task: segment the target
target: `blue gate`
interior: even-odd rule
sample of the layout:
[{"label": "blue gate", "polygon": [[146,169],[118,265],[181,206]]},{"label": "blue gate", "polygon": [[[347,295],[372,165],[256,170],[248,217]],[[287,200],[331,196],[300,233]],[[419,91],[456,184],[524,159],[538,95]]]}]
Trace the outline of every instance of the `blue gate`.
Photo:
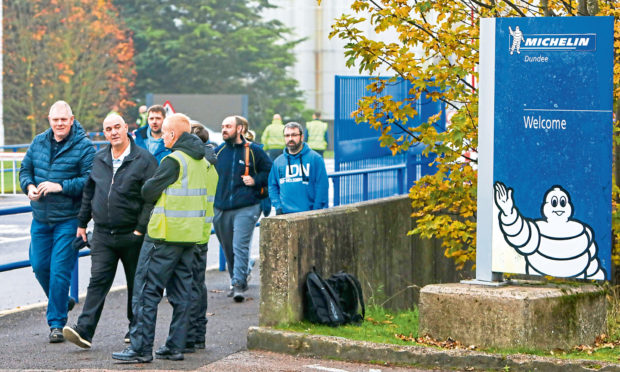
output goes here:
[{"label": "blue gate", "polygon": [[[351,203],[395,195],[407,191],[418,178],[435,172],[429,165],[433,158],[422,156],[423,145],[414,146],[407,152],[393,156],[388,148],[380,147],[379,137],[380,132],[371,128],[366,122],[357,124],[350,114],[358,108],[358,102],[362,97],[375,94],[366,88],[375,78],[368,77],[335,76],[334,147],[335,172],[385,167],[391,167],[383,172],[374,172],[366,175],[356,174],[334,178],[334,205]],[[414,127],[441,111],[442,115],[441,119],[436,125],[439,130],[445,130],[445,104],[439,101],[435,102],[423,95],[416,103],[417,116],[411,119],[408,126]],[[396,82],[386,86],[381,96],[390,95],[396,100],[401,101],[408,97],[412,86],[410,82],[399,78]],[[399,165],[406,168],[405,172],[399,169]],[[407,186],[402,188],[403,183]]]}]

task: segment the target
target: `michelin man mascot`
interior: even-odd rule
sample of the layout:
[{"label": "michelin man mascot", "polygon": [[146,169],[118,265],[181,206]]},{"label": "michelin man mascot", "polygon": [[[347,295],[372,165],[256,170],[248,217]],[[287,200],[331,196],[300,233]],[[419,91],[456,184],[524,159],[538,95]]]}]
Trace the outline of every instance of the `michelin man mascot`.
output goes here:
[{"label": "michelin man mascot", "polygon": [[535,220],[524,218],[514,205],[513,196],[513,190],[500,182],[496,182],[494,186],[495,202],[500,210],[499,217],[500,228],[506,242],[526,259],[526,274],[534,274],[547,275],[558,277],[567,277],[604,280],[606,276],[597,256],[598,248],[594,239],[594,235],[590,226],[572,218],[573,208],[568,192],[560,186],[552,186],[545,194],[541,208],[542,219]]},{"label": "michelin man mascot", "polygon": [[522,32],[519,27],[517,25],[514,31],[509,26],[509,32],[512,37],[513,37],[513,41],[511,46],[510,49],[510,55],[514,55],[513,54],[516,48],[517,54],[520,54],[520,50],[521,42],[524,41],[524,36]]}]

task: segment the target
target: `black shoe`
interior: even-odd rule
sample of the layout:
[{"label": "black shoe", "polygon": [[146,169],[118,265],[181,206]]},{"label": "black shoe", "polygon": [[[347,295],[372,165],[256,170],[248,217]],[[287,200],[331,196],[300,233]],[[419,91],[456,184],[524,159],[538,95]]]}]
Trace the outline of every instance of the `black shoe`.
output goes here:
[{"label": "black shoe", "polygon": [[195,348],[198,349],[204,349],[206,348],[205,343],[206,342],[196,342],[194,345]]},{"label": "black shoe", "polygon": [[91,348],[91,342],[85,338],[81,336],[77,330],[76,331],[77,326],[70,327],[65,325],[62,332],[66,340],[82,348],[88,349]]},{"label": "black shoe", "polygon": [[49,338],[49,342],[52,343],[59,343],[64,342],[64,338],[63,333],[61,328],[51,328],[50,331]]},{"label": "black shoe", "polygon": [[193,342],[186,342],[185,348],[184,348],[182,352],[183,354],[188,353],[195,353],[195,343]]},{"label": "black shoe", "polygon": [[76,300],[71,297],[69,297],[68,300],[68,311],[72,311],[75,306],[76,302]]},{"label": "black shoe", "polygon": [[247,289],[247,285],[245,288],[237,285],[236,284],[233,288],[233,297],[234,301],[239,303],[244,301],[245,299],[245,292]]},{"label": "black shoe", "polygon": [[179,361],[184,359],[184,357],[182,353],[181,352],[170,349],[165,345],[162,345],[155,353],[155,358],[160,359],[166,359],[175,361]]},{"label": "black shoe", "polygon": [[125,334],[124,339],[124,343],[130,343],[130,333],[129,331]]},{"label": "black shoe", "polygon": [[153,359],[152,355],[140,352],[135,351],[129,347],[124,350],[125,351],[112,353],[112,358],[118,360],[144,363],[151,362]]}]

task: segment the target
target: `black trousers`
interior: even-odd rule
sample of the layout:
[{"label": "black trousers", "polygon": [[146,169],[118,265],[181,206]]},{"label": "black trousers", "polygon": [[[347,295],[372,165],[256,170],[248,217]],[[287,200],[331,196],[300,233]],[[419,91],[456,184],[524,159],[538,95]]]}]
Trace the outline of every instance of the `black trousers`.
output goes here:
[{"label": "black trousers", "polygon": [[130,328],[133,321],[133,313],[131,308],[134,279],[141,245],[143,240],[143,236],[136,236],[133,232],[118,234],[105,230],[99,229],[95,226],[91,242],[91,276],[83,309],[77,323],[76,330],[83,337],[88,340],[92,340],[104,306],[105,299],[113,283],[119,259],[122,263],[127,284],[127,317]]},{"label": "black trousers", "polygon": [[207,260],[208,243],[203,245],[197,245],[194,249],[193,254],[192,271],[193,275],[192,286],[192,304],[190,309],[189,324],[187,343],[205,343],[205,338],[207,321],[206,314],[208,306],[208,294],[205,279],[205,275]]},{"label": "black trousers", "polygon": [[142,246],[135,278],[133,298],[133,304],[134,322],[130,330],[131,348],[137,352],[152,353],[154,339],[158,305],[162,298],[164,286],[167,290],[168,299],[173,308],[172,318],[167,339],[165,344],[170,350],[181,351],[185,349],[189,319],[189,312],[191,304],[192,266],[194,245],[183,246],[146,239]]}]

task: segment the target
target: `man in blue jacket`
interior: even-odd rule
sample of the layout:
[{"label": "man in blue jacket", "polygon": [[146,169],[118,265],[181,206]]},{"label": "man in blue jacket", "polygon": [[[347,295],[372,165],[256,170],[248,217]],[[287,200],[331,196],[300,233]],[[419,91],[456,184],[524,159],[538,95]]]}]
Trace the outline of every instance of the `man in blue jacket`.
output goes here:
[{"label": "man in blue jacket", "polygon": [[246,298],[244,293],[247,289],[247,283],[249,256],[249,249],[255,225],[261,213],[259,193],[261,189],[267,187],[267,180],[272,163],[269,157],[259,145],[246,141],[242,134],[244,129],[244,118],[237,116],[228,116],[222,123],[222,136],[225,142],[216,148],[217,160],[216,169],[219,176],[214,204],[214,216],[213,223],[216,234],[225,254],[233,288],[230,294],[236,302],[241,302]]},{"label": "man in blue jacket", "polygon": [[34,273],[48,298],[47,321],[50,328],[49,341],[55,343],[65,341],[61,330],[66,325],[69,302],[68,295],[71,273],[77,258],[77,253],[72,244],[78,225],[77,217],[81,204],[82,191],[90,172],[95,152],[93,145],[78,121],[74,119],[70,106],[65,101],[58,101],[51,106],[48,118],[51,128],[36,136],[30,146],[22,162],[20,170],[20,185],[31,201],[33,215],[29,256]]},{"label": "man in blue jacket", "polygon": [[328,208],[328,179],[323,158],[305,143],[302,126],[295,122],[288,122],[284,128],[284,135],[287,146],[283,154],[275,160],[269,176],[269,196],[273,206],[276,210],[276,214],[291,213]]},{"label": "man in blue jacket", "polygon": [[135,137],[135,143],[139,146],[149,151],[156,159],[159,164],[165,156],[171,153],[170,149],[166,149],[162,136],[162,128],[164,120],[166,117],[166,111],[164,107],[160,105],[153,105],[148,109],[147,116],[147,125],[143,125],[135,131],[133,133]]}]

